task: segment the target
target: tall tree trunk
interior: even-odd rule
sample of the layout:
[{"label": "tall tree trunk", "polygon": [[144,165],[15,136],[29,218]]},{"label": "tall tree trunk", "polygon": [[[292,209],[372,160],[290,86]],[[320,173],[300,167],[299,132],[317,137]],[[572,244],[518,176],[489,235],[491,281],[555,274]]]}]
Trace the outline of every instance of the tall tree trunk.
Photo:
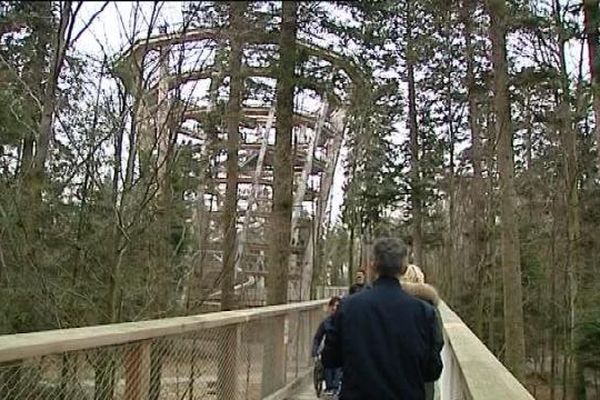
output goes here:
[{"label": "tall tree trunk", "polygon": [[33,159],[32,170],[32,177],[35,185],[34,192],[39,199],[41,192],[41,186],[44,180],[44,170],[50,143],[52,138],[52,124],[57,104],[57,91],[59,78],[64,62],[68,45],[70,41],[74,25],[76,15],[72,13],[72,1],[66,1],[61,3],[61,9],[58,29],[52,55],[50,61],[50,67],[48,79],[43,95],[41,117],[38,129],[35,154]]},{"label": "tall tree trunk", "polygon": [[550,303],[550,321],[554,322],[550,328],[550,349],[551,353],[550,366],[550,400],[555,400],[556,398],[557,363],[558,359],[557,346],[557,330],[556,321],[558,321],[557,315],[556,296],[556,271],[557,267],[555,246],[556,248],[556,222],[553,221],[551,232],[551,270]]},{"label": "tall tree trunk", "polygon": [[596,137],[597,167],[600,175],[600,56],[599,52],[600,48],[600,12],[598,0],[583,0],[584,22],[587,42],[589,62],[589,68],[591,76],[593,97],[593,105],[595,124],[594,128]]},{"label": "tall tree trunk", "polygon": [[414,43],[412,29],[412,11],[410,5],[413,2],[408,2],[408,6],[406,12],[407,29],[406,34],[406,59],[408,94],[408,110],[410,138],[411,166],[411,188],[412,192],[411,196],[412,216],[412,250],[414,258],[413,262],[421,267],[422,264],[423,253],[422,234],[422,195],[419,163],[420,165],[416,101],[416,95],[414,71],[416,60],[416,52],[414,48]]},{"label": "tall tree trunk", "polygon": [[[53,35],[48,31],[49,27],[55,28],[55,18],[51,2],[33,2],[31,6],[31,12],[38,16],[30,27],[33,46],[29,61],[25,66],[22,76],[30,94],[28,100],[37,105],[31,114],[35,124],[24,132],[21,149],[21,155],[19,171],[21,182],[19,189],[19,195],[24,197],[17,203],[27,208],[22,213],[22,227],[28,238],[29,246],[24,246],[29,260],[28,265],[35,265],[41,261],[38,254],[42,243],[41,228],[45,226],[41,208],[42,204],[41,185],[36,179],[40,171],[36,171],[36,153],[39,148],[38,142],[41,129],[42,115],[42,109],[47,107],[45,103],[49,100],[47,95],[52,85],[49,73],[50,65],[55,55],[58,35]],[[46,24],[39,21],[45,20]]]},{"label": "tall tree trunk", "polygon": [[241,97],[244,83],[241,73],[242,47],[242,35],[244,28],[244,13],[247,7],[247,2],[239,2],[231,1],[230,6],[230,43],[231,48],[229,56],[230,84],[230,91],[227,109],[227,159],[226,164],[227,176],[226,191],[224,204],[222,225],[223,233],[223,265],[221,281],[221,310],[231,310],[235,304],[234,282],[235,273],[236,238],[238,175],[238,153],[240,137],[239,132]]},{"label": "tall tree trunk", "polygon": [[[211,224],[211,214],[213,211],[213,204],[212,195],[215,189],[214,176],[215,168],[214,164],[218,139],[218,130],[216,116],[219,112],[217,108],[217,102],[218,90],[224,78],[224,71],[220,70],[217,75],[214,75],[211,79],[208,91],[209,104],[211,109],[207,123],[204,130],[206,134],[205,153],[203,162],[199,167],[199,172],[201,179],[198,190],[199,199],[197,208],[198,216],[198,249],[199,255],[198,260],[193,267],[193,271],[199,268],[199,273],[194,275],[198,276],[202,281],[206,265],[205,265],[208,255],[207,246],[212,229]],[[194,285],[189,281],[186,299],[186,314],[192,313],[192,294],[191,290]],[[204,193],[211,193],[211,199],[208,211],[204,206]],[[201,304],[207,299],[203,293],[199,299],[193,299],[196,304]],[[223,48],[218,48],[217,54],[223,53]]]},{"label": "tall tree trunk", "polygon": [[276,133],[274,160],[273,183],[273,202],[270,226],[270,261],[268,279],[267,304],[273,305],[287,302],[289,260],[290,256],[291,224],[293,201],[292,133],[293,127],[293,107],[295,80],[297,16],[297,2],[293,1],[283,2],[281,29],[279,48],[280,55],[277,85]]},{"label": "tall tree trunk", "polygon": [[506,354],[506,364],[512,372],[518,379],[523,380],[525,376],[525,349],[522,294],[519,237],[517,222],[516,191],[514,184],[514,166],[512,142],[513,136],[510,114],[510,102],[508,90],[508,70],[506,52],[506,5],[504,0],[489,0],[489,9],[491,21],[490,34],[494,72],[494,85],[495,89],[494,104],[496,114],[497,132],[497,154],[500,183],[501,211],[501,239],[503,274],[504,304],[504,319]]},{"label": "tall tree trunk", "polygon": [[[41,100],[45,98],[45,89],[49,83],[45,85],[48,78],[49,61],[53,54],[54,47],[56,43],[52,41],[52,37],[45,32],[43,24],[40,26],[33,24],[30,28],[32,32],[32,36],[34,47],[30,61],[25,67],[23,74],[23,79],[26,83],[31,94],[32,101],[34,96]],[[33,175],[35,143],[39,132],[42,110],[37,107],[34,113],[34,118],[38,120],[38,125],[27,130],[24,135],[21,153],[20,168],[20,174],[22,178],[27,179],[31,181]],[[52,24],[53,18],[52,4],[49,2],[32,3],[31,13],[35,14],[41,19],[45,19],[50,24]]]},{"label": "tall tree trunk", "polygon": [[[483,290],[487,272],[485,268],[485,259],[486,247],[485,242],[484,219],[479,216],[485,211],[485,193],[483,184],[482,169],[481,130],[479,120],[479,111],[477,103],[477,86],[475,76],[475,57],[474,46],[472,42],[474,4],[473,0],[466,0],[462,8],[463,14],[465,47],[467,63],[466,78],[469,116],[468,118],[471,135],[471,160],[473,167],[472,202],[473,206],[473,212],[478,213],[472,217],[473,243],[470,259],[471,264],[475,267],[480,285]],[[475,325],[483,327],[482,314]],[[483,333],[481,328],[479,334]]]},{"label": "tall tree trunk", "polygon": [[354,225],[352,222],[349,228],[348,253],[348,283],[350,287],[354,282],[355,267],[354,264],[354,248],[355,232]]},{"label": "tall tree trunk", "polygon": [[[293,171],[292,156],[293,106],[295,82],[297,19],[298,1],[285,1],[282,5],[282,14],[279,44],[279,66],[277,80],[276,132],[273,177],[273,204],[269,228],[270,240],[269,257],[270,261],[267,278],[267,304],[272,305],[286,303],[288,295],[288,275],[290,260],[290,251],[293,199]],[[269,335],[269,344],[264,348],[262,395],[265,397],[284,385],[286,377],[284,331],[285,319],[280,317],[270,319],[265,325],[265,334]]]},{"label": "tall tree trunk", "polygon": [[[498,289],[503,287],[498,281],[501,277],[501,265],[497,264],[496,247],[489,239],[485,243],[485,260],[487,260],[489,272],[489,297],[488,330],[487,343],[493,352],[498,353],[501,346],[496,338],[504,336],[498,334],[498,328],[496,321],[498,317],[497,313],[498,303]],[[494,193],[495,189],[499,186],[497,174],[498,166],[495,154],[496,133],[494,124],[495,122],[494,110],[492,105],[488,105],[482,119],[485,121],[485,135],[487,138],[486,145],[482,147],[482,162],[487,165],[488,171],[487,181],[481,181],[488,193]],[[497,215],[497,200],[489,199],[487,208],[484,213],[484,224],[489,231],[488,235],[491,237],[498,237],[496,225]]]},{"label": "tall tree trunk", "polygon": [[[561,78],[561,94],[558,99],[561,143],[564,149],[563,154],[564,158],[564,202],[566,207],[567,243],[567,287],[569,314],[569,341],[568,345],[573,352],[573,368],[571,376],[575,398],[579,400],[586,400],[585,380],[579,355],[576,349],[576,339],[575,328],[577,324],[577,308],[578,272],[580,260],[579,249],[581,232],[580,225],[579,196],[577,184],[579,174],[577,150],[577,137],[576,130],[573,125],[571,112],[569,78],[567,70],[565,48],[567,39],[564,31],[561,13],[561,6],[559,0],[555,0],[554,7],[555,21],[559,30],[559,55]],[[592,14],[591,18],[597,17],[597,2],[596,4],[596,12],[591,12],[591,5],[587,4],[588,13]]]},{"label": "tall tree trunk", "polygon": [[119,226],[122,213],[129,188],[125,187],[121,193],[121,199],[119,202],[119,181],[122,171],[122,154],[124,133],[125,115],[127,111],[126,97],[122,97],[122,109],[121,126],[117,129],[113,138],[114,143],[114,163],[111,199],[111,203],[114,208],[113,218],[113,224],[111,232],[111,242],[112,248],[111,253],[112,257],[111,262],[111,266],[108,278],[109,282],[109,286],[106,303],[106,319],[107,323],[114,323],[118,322],[117,313],[118,296],[119,290],[121,262],[123,253],[120,248],[122,236]]},{"label": "tall tree trunk", "polygon": [[32,167],[34,146],[34,139],[31,133],[27,132],[22,142],[20,158],[19,173],[22,176],[27,176],[30,172]]},{"label": "tall tree trunk", "polygon": [[[456,135],[454,123],[453,100],[452,86],[448,85],[445,89],[446,91],[445,95],[447,122],[449,163],[447,172],[448,176],[448,188],[447,192],[448,208],[448,223],[446,235],[447,256],[445,262],[445,270],[449,273],[445,276],[454,281],[449,286],[454,290],[465,283],[464,274],[458,274],[455,268],[457,255],[455,250],[457,243],[455,235],[459,234],[456,223],[457,213],[457,209],[456,205],[459,195],[456,188],[455,169],[455,145]],[[452,10],[448,6],[443,12],[444,18],[443,23],[444,43],[444,47],[451,49],[450,45],[452,32]],[[452,82],[453,76],[453,68],[452,64],[455,57],[451,50],[450,55],[444,66],[446,78],[448,82]],[[449,299],[454,300],[455,293],[451,292]]]},{"label": "tall tree trunk", "polygon": [[[248,3],[244,1],[230,1],[229,6],[229,28],[230,50],[229,58],[230,90],[227,108],[227,159],[226,163],[227,179],[222,223],[223,235],[223,264],[221,280],[221,310],[232,310],[235,306],[235,291],[234,293],[236,256],[238,173],[239,168],[238,155],[240,136],[239,131],[241,103],[244,82],[241,71],[245,13]],[[237,390],[236,368],[238,355],[236,327],[225,327],[220,334],[220,345],[223,350],[219,358],[219,363],[217,383],[217,399],[222,400],[234,397]]]}]

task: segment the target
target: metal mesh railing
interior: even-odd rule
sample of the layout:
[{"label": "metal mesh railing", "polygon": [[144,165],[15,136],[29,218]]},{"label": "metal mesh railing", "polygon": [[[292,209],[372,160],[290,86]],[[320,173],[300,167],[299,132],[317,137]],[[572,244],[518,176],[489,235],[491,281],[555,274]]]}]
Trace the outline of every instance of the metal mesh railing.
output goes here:
[{"label": "metal mesh railing", "polygon": [[305,374],[311,365],[310,348],[313,334],[324,315],[323,301],[298,304],[170,319],[0,337],[0,399],[23,400],[77,399],[104,400],[125,399],[129,400],[260,399]]},{"label": "metal mesh railing", "polygon": [[342,297],[348,295],[349,287],[345,286],[318,286],[317,289],[317,297],[319,298],[326,299],[330,298],[334,296]]}]

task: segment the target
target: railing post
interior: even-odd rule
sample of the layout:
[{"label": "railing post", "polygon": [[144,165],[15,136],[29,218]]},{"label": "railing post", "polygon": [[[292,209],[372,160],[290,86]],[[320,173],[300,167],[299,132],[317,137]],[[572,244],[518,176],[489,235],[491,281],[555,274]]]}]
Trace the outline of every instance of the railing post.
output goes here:
[{"label": "railing post", "polygon": [[287,351],[286,346],[285,329],[287,316],[268,317],[264,322],[264,345],[262,371],[262,397],[266,397],[285,385],[286,373],[286,359]]},{"label": "railing post", "polygon": [[310,364],[310,354],[312,343],[312,334],[311,330],[310,321],[311,311],[305,311],[301,313],[300,328],[300,335],[301,339],[300,346],[300,357],[299,362],[302,368],[307,368]]},{"label": "railing post", "polygon": [[124,400],[141,400],[146,399],[150,386],[150,341],[132,344],[125,352],[124,357],[125,391]]},{"label": "railing post", "polygon": [[310,325],[312,334],[316,333],[317,330],[319,326],[322,321],[323,315],[322,311],[320,309],[316,309],[310,312]]},{"label": "railing post", "polygon": [[240,346],[241,336],[241,328],[239,324],[231,326],[226,326],[220,329],[219,342],[220,342],[219,349],[220,353],[219,358],[218,376],[217,385],[218,390],[217,393],[219,400],[228,400],[237,398],[238,366],[238,354]]},{"label": "railing post", "polygon": [[301,322],[302,312],[297,312],[293,315],[295,315],[296,326],[295,333],[295,374],[295,378],[298,378],[300,372],[301,352],[301,344],[303,344],[302,331]]},{"label": "railing post", "polygon": [[114,396],[116,375],[115,354],[115,349],[108,347],[110,348],[99,348],[97,355],[98,358],[95,364],[95,377],[94,400],[112,400]]},{"label": "railing post", "polygon": [[302,346],[302,366],[305,368],[309,366],[311,362],[310,357],[310,353],[312,349],[312,341],[313,333],[310,327],[310,319],[311,311],[303,311],[302,326],[302,335],[303,339]]},{"label": "railing post", "polygon": [[312,341],[315,334],[321,322],[322,314],[321,310],[322,309],[319,308],[308,311],[308,324],[307,330],[308,328],[307,337],[308,343],[307,347],[308,351],[308,361],[307,366],[312,366],[313,362],[311,355],[312,349]]}]

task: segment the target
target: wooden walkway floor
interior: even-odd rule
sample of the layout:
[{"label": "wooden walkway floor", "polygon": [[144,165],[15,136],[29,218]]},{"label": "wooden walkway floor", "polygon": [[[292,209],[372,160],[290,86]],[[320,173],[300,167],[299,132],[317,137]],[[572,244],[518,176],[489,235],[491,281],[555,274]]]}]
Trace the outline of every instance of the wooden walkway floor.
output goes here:
[{"label": "wooden walkway floor", "polygon": [[309,382],[297,389],[296,393],[286,398],[288,400],[317,400],[316,394],[314,388],[312,384],[312,382]]}]

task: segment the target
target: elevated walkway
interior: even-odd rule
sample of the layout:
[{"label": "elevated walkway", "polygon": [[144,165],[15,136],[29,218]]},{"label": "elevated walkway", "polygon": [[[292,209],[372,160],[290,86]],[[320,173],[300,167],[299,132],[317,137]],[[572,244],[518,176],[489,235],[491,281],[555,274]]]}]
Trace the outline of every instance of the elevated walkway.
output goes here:
[{"label": "elevated walkway", "polygon": [[[287,399],[303,400],[316,398],[311,386],[311,364],[310,349],[313,334],[325,314],[326,299],[301,303],[156,320],[22,334],[0,336],[0,399],[125,400],[159,399],[178,400],[207,399]],[[440,306],[446,342],[443,350],[444,370],[438,386],[440,400],[528,400],[533,398],[467,327],[443,302]]]}]

